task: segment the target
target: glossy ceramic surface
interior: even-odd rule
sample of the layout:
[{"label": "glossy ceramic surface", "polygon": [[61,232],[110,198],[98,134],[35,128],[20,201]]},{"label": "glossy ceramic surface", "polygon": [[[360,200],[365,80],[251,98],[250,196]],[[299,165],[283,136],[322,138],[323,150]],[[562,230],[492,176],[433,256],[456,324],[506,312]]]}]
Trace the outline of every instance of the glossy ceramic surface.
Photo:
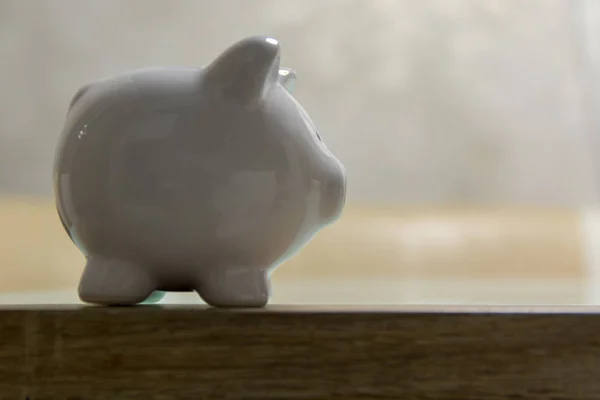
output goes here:
[{"label": "glossy ceramic surface", "polygon": [[269,301],[269,273],[306,244],[319,229],[335,221],[341,214],[345,199],[346,183],[344,168],[323,143],[311,119],[289,92],[295,79],[294,71],[279,68],[280,44],[270,37],[258,36],[242,40],[226,50],[205,68],[158,68],[134,71],[88,84],[78,91],[71,102],[55,159],[54,186],[58,212],[68,235],[86,256],[87,262],[79,285],[79,297],[85,302],[108,305],[127,305],[160,298],[160,291],[197,291],[206,302],[214,306],[263,306]]}]

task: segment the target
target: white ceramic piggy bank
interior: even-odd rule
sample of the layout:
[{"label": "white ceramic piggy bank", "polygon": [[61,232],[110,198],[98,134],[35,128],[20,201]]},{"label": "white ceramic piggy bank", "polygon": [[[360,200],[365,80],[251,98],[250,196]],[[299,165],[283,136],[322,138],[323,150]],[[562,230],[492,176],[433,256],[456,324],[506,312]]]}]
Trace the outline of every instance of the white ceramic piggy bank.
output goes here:
[{"label": "white ceramic piggy bank", "polygon": [[135,71],[89,84],[80,89],[72,100],[55,158],[54,185],[58,213],[69,236],[85,255],[87,262],[79,286],[79,297],[84,302],[107,305],[132,305],[154,298],[167,291],[196,291],[208,304],[218,307],[262,307],[269,301],[269,276],[272,270],[300,249],[321,228],[333,222],[340,216],[345,200],[345,169],[323,143],[311,119],[284,86],[293,81],[293,71],[279,68],[280,49],[276,39],[259,36],[245,39],[231,46],[205,68],[158,68]]}]

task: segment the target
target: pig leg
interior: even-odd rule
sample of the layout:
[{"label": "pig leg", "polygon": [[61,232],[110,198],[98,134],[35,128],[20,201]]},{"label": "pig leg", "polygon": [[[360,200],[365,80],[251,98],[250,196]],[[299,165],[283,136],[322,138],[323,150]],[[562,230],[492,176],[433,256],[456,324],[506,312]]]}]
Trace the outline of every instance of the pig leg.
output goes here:
[{"label": "pig leg", "polygon": [[214,307],[263,307],[267,304],[270,293],[270,284],[266,269],[242,267],[220,267],[212,270],[202,276],[196,286],[196,290],[205,302]]},{"label": "pig leg", "polygon": [[137,265],[122,260],[93,256],[88,257],[86,266],[80,281],[78,290],[80,299],[84,302],[102,305],[134,305],[142,302],[148,298],[156,288],[155,280],[149,275],[145,269]]}]

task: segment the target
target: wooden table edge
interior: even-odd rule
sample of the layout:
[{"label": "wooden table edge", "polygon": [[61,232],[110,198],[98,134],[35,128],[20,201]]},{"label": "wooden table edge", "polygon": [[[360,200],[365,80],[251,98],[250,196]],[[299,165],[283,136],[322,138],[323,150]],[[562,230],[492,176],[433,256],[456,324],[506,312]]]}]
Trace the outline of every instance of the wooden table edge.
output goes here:
[{"label": "wooden table edge", "polygon": [[41,400],[76,400],[243,399],[288,400],[363,399],[392,399],[489,400],[502,398],[540,400],[551,398],[565,400],[600,399],[600,306],[380,306],[273,306],[262,309],[216,309],[195,305],[120,307],[101,307],[47,304],[34,306],[0,306],[0,399]]},{"label": "wooden table edge", "polygon": [[543,314],[596,314],[600,315],[600,305],[522,305],[518,306],[510,305],[374,305],[283,305],[269,306],[262,308],[213,308],[208,306],[192,304],[144,305],[125,307],[108,307],[78,304],[49,304],[29,305],[0,305],[0,314],[7,312],[25,312],[29,313],[46,312],[84,313],[89,312],[124,313],[152,312],[159,313],[193,312],[204,313],[226,313],[237,314],[241,313],[276,314],[406,314]]}]

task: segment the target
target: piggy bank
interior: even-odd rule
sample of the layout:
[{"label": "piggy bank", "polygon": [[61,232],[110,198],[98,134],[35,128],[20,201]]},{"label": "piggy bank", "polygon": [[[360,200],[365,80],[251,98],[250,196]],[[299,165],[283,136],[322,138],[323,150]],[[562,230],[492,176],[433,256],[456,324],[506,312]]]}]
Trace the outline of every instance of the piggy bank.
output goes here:
[{"label": "piggy bank", "polygon": [[322,228],[338,219],[344,206],[346,187],[345,169],[324,144],[317,129],[303,108],[288,91],[295,73],[279,66],[280,44],[271,37],[255,36],[236,42],[204,68],[158,68],[138,70],[96,81],[82,87],[71,101],[55,158],[54,189],[58,214],[68,235],[86,257],[86,264],[79,283],[78,294],[83,302],[104,305],[132,305],[158,299],[162,293],[170,291],[196,291],[205,302],[215,307],[261,307],[267,304],[270,294],[270,274],[275,268],[297,252]]}]

